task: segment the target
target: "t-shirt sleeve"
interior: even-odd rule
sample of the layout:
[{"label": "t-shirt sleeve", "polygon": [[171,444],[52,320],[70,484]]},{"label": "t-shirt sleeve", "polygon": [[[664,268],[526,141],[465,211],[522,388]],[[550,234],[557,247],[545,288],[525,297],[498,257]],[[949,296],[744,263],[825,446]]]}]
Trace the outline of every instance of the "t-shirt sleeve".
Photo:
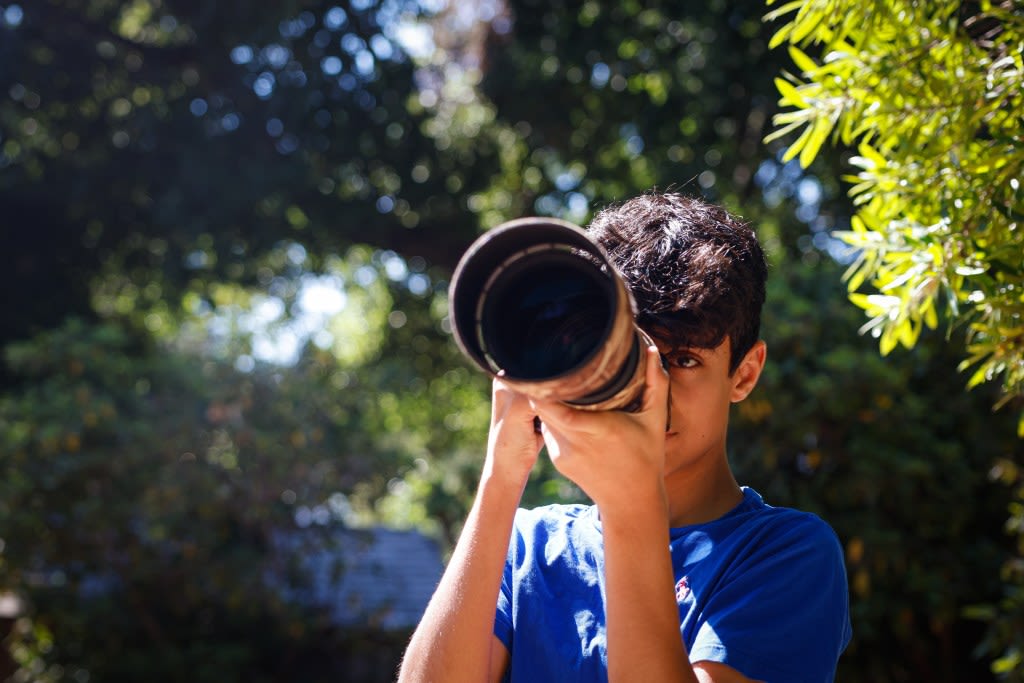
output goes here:
[{"label": "t-shirt sleeve", "polygon": [[516,548],[522,545],[522,533],[519,527],[522,521],[523,511],[519,510],[516,516],[512,531],[501,583],[498,595],[494,627],[494,633],[511,653],[514,628],[513,615],[513,568],[515,560]]},{"label": "t-shirt sleeve", "polygon": [[842,549],[832,529],[819,518],[807,514],[793,522],[766,532],[749,548],[744,557],[710,593],[702,609],[702,619],[689,654],[691,662],[714,661],[726,664],[751,678],[769,683],[825,683],[833,681],[837,660],[851,638],[847,581]]},{"label": "t-shirt sleeve", "polygon": [[513,624],[512,615],[512,593],[511,589],[512,579],[512,573],[511,558],[507,558],[498,597],[494,627],[494,633],[511,653],[512,646]]}]

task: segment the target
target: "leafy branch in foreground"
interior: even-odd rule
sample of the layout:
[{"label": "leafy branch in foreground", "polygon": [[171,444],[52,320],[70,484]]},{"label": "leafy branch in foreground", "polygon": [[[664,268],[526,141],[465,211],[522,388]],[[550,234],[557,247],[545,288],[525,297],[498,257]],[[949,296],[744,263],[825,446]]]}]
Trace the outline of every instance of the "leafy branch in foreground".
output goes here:
[{"label": "leafy branch in foreground", "polygon": [[[962,370],[973,369],[967,386],[1002,380],[1003,404],[1024,394],[1024,196],[1020,193],[1024,166],[1024,9],[1010,1],[965,3],[942,0],[915,2],[900,0],[795,0],[770,11],[765,20],[784,20],[771,42],[773,48],[786,43],[797,70],[775,80],[785,110],[774,117],[775,128],[768,140],[799,133],[783,156],[809,166],[827,140],[858,151],[849,161],[858,171],[847,178],[856,211],[849,229],[835,234],[856,250],[857,257],[845,274],[852,302],[864,310],[870,319],[861,329],[879,339],[880,351],[886,355],[898,345],[913,348],[923,328],[937,326],[942,302],[951,324],[963,324],[968,332]],[[1017,432],[1024,438],[1024,411]]]}]

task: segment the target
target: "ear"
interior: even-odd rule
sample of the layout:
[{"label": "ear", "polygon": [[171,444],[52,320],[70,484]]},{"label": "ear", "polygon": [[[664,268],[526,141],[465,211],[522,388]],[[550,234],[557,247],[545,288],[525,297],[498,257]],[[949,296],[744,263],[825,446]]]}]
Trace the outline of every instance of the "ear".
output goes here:
[{"label": "ear", "polygon": [[756,385],[766,361],[766,344],[759,340],[746,354],[732,375],[732,386],[730,394],[730,401],[736,403],[746,398]]}]

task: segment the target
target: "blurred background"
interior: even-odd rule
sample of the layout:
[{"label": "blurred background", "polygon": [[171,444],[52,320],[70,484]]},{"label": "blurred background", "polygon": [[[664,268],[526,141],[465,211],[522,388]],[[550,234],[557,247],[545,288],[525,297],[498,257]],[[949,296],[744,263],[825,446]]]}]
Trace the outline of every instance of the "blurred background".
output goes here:
[{"label": "blurred background", "polygon": [[[465,248],[478,234],[506,219],[547,214],[584,224],[596,209],[656,187],[704,196],[754,223],[772,264],[763,330],[770,361],[759,387],[734,413],[729,451],[739,478],[773,503],[816,511],[834,526],[845,548],[855,637],[840,664],[838,681],[987,681],[1014,674],[1021,632],[1015,598],[1016,539],[1004,529],[1021,510],[1011,490],[1022,455],[1014,411],[994,411],[996,387],[964,388],[962,328],[926,330],[913,350],[880,355],[840,277],[855,255],[829,233],[850,226],[848,151],[826,148],[807,169],[783,158],[786,139],[765,144],[780,97],[772,80],[792,64],[786,52],[767,45],[774,30],[761,0],[711,0],[699,3],[551,0],[280,0],[0,0],[0,347],[0,676],[16,681],[389,681],[467,512],[484,452],[490,383],[458,355],[446,317],[448,276]],[[524,503],[578,500],[581,494],[542,463],[531,480]]]}]

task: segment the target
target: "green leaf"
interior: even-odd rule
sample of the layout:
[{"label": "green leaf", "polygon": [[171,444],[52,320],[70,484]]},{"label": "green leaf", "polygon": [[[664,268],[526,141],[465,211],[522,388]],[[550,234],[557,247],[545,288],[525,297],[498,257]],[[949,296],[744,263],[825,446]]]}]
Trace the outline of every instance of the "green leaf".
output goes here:
[{"label": "green leaf", "polygon": [[1021,656],[1019,652],[1015,650],[1011,650],[1001,657],[993,662],[991,666],[992,672],[996,674],[1006,674],[1017,669],[1021,662]]},{"label": "green leaf", "polygon": [[785,136],[806,123],[803,121],[795,121],[775,130],[764,138],[764,142],[767,143]]},{"label": "green leaf", "polygon": [[972,605],[964,608],[962,612],[963,616],[968,619],[986,621],[993,619],[999,613],[994,605],[986,605]]},{"label": "green leaf", "polygon": [[776,48],[788,39],[793,30],[793,24],[786,24],[779,29],[772,37],[769,42],[769,48],[772,49]]},{"label": "green leaf", "polygon": [[807,138],[800,153],[799,160],[802,167],[808,168],[814,160],[832,128],[831,121],[826,117],[820,116],[814,120],[813,127],[810,128],[811,133]]},{"label": "green leaf", "polygon": [[976,370],[968,381],[967,386],[969,389],[977,386],[988,379],[988,374],[990,371],[992,366],[991,362],[984,363],[978,368]]},{"label": "green leaf", "polygon": [[810,136],[814,127],[813,123],[805,127],[801,134],[784,153],[782,160],[784,163],[789,161],[796,157],[800,153]]},{"label": "green leaf", "polygon": [[810,2],[804,4],[801,13],[806,13],[805,17],[798,17],[796,21],[790,38],[790,42],[795,43],[800,43],[813,32],[815,31],[825,18],[825,13],[821,11],[809,11],[812,5]]},{"label": "green leaf", "polygon": [[788,51],[795,64],[806,75],[810,75],[817,70],[818,66],[810,57],[795,45],[790,45]]},{"label": "green leaf", "polygon": [[862,251],[852,264],[847,269],[841,278],[847,282],[848,292],[854,292],[859,289],[866,277],[869,269],[866,266],[867,257],[866,252]]},{"label": "green leaf", "polygon": [[888,326],[884,329],[880,338],[879,345],[880,353],[883,357],[888,355],[893,350],[897,344],[897,335],[892,326]]},{"label": "green leaf", "polygon": [[794,85],[781,78],[775,78],[774,82],[782,97],[779,104],[797,106],[801,108],[808,108],[809,104]]},{"label": "green leaf", "polygon": [[[804,4],[805,0],[794,0],[771,11],[764,16],[764,21],[773,21],[784,15],[789,13],[799,8]],[[769,5],[773,4],[774,0],[770,0],[765,4]]]},{"label": "green leaf", "polygon": [[924,323],[931,329],[935,329],[938,324],[938,318],[933,296],[929,298],[925,304],[922,312]]}]

